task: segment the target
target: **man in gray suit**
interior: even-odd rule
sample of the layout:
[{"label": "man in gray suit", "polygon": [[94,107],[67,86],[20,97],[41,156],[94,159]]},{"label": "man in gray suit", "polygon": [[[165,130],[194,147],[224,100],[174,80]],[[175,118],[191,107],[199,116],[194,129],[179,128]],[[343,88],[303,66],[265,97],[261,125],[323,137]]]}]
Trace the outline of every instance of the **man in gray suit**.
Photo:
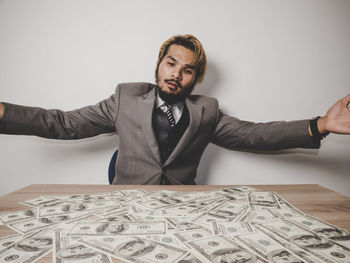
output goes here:
[{"label": "man in gray suit", "polygon": [[275,150],[298,147],[309,148],[319,148],[321,139],[330,132],[350,134],[350,111],[348,107],[350,95],[340,100],[323,116],[315,119],[284,122],[254,123],[240,120],[225,114],[220,110],[216,99],[204,96],[190,95],[195,85],[203,80],[206,67],[206,57],[201,43],[193,35],[173,36],[163,44],[159,53],[156,71],[156,85],[148,83],[127,83],[118,85],[113,95],[97,104],[72,111],[48,110],[35,107],[28,107],[6,103],[0,103],[0,132],[6,134],[25,134],[57,139],[80,139],[104,133],[116,132],[119,136],[119,153],[115,168],[116,174],[113,184],[195,184],[196,171],[203,152],[210,142],[229,149]]}]

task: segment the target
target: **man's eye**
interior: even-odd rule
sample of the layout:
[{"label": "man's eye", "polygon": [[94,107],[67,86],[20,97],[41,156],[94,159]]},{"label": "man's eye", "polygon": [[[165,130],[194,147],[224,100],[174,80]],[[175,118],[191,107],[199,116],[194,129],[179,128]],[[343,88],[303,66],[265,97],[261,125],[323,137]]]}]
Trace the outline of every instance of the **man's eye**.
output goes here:
[{"label": "man's eye", "polygon": [[189,69],[185,69],[184,73],[185,72],[187,74],[192,74],[193,72],[193,71]]},{"label": "man's eye", "polygon": [[170,62],[168,62],[168,65],[173,66],[174,66],[174,63]]}]

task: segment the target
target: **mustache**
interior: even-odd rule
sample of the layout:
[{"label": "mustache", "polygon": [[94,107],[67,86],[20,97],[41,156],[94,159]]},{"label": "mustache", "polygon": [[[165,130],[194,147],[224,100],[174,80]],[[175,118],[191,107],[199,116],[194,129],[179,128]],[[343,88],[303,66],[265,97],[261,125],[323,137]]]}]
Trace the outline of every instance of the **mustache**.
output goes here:
[{"label": "mustache", "polygon": [[179,86],[182,90],[182,87],[180,83],[175,79],[166,79],[163,81],[168,82],[173,82],[177,84],[177,86]]}]

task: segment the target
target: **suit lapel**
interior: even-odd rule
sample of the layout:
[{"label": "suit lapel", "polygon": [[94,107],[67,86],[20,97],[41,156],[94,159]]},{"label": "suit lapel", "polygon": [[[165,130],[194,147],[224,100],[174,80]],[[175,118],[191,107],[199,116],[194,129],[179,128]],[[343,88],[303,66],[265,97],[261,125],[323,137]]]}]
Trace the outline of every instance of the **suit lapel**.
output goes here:
[{"label": "suit lapel", "polygon": [[185,131],[179,142],[164,164],[164,166],[167,165],[173,161],[187,146],[190,142],[197,131],[200,125],[202,119],[203,107],[204,106],[200,105],[194,103],[190,100],[186,98],[186,105],[189,112],[190,121],[189,125]]},{"label": "suit lapel", "polygon": [[155,89],[151,89],[148,93],[139,98],[138,109],[139,114],[139,118],[142,128],[143,132],[148,143],[153,153],[155,158],[159,164],[161,163],[161,159],[157,141],[153,130],[152,123],[152,119],[155,100],[156,96]]}]

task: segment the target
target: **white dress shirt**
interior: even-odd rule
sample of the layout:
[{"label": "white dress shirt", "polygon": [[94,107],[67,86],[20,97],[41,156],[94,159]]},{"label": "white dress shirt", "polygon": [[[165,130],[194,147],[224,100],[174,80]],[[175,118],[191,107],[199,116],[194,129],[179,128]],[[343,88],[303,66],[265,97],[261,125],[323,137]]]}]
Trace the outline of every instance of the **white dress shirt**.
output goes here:
[{"label": "white dress shirt", "polygon": [[[184,103],[182,102],[181,102],[171,105],[175,122],[177,124],[181,117],[183,112],[184,107]],[[167,111],[167,107],[164,105],[165,103],[163,99],[161,98],[160,98],[159,94],[157,94],[156,103],[156,108],[161,108],[162,111],[165,112]]]}]

